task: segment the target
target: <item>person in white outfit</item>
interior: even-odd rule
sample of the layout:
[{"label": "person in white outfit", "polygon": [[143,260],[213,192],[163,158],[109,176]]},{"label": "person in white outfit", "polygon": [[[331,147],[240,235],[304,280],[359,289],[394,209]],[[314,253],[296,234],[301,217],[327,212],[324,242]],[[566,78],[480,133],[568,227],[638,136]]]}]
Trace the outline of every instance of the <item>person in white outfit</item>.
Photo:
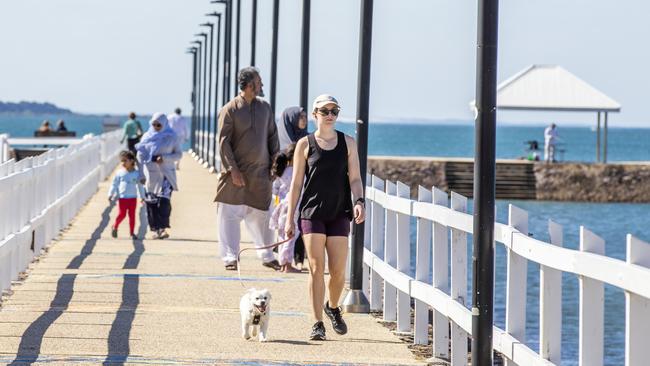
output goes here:
[{"label": "person in white outfit", "polygon": [[555,151],[558,135],[555,122],[553,123],[545,129],[544,133],[545,143],[544,158],[546,162],[556,162],[555,155]]},{"label": "person in white outfit", "polygon": [[[286,222],[289,204],[288,197],[288,193],[290,189],[293,171],[292,162],[296,144],[289,145],[285,150],[277,155],[272,168],[272,172],[274,177],[273,188],[273,193],[277,198],[277,203],[272,212],[268,228],[277,230],[280,242],[288,239],[285,234],[284,230]],[[278,260],[281,267],[281,271],[287,273],[298,273],[302,271],[294,268],[291,263],[294,257],[294,246],[299,234],[295,234],[288,242],[281,244],[278,250]],[[297,226],[297,215],[295,222]]]},{"label": "person in white outfit", "polygon": [[[221,248],[221,256],[227,270],[237,270],[237,257],[240,245],[240,224],[243,219],[257,248],[274,243],[273,233],[269,228],[269,208],[271,204],[272,183],[271,178],[271,166],[273,158],[279,151],[279,144],[276,126],[269,103],[257,97],[262,95],[262,83],[258,69],[248,66],[240,71],[238,79],[241,92],[223,107],[219,114],[219,127],[218,138],[222,169],[219,175],[215,201],[219,203],[217,208],[218,236]],[[264,266],[279,270],[280,266],[270,249],[260,249],[256,251],[262,260]]]},{"label": "person in white outfit", "polygon": [[[188,123],[186,118],[182,116],[181,108],[176,108],[175,113],[167,116],[170,128],[178,135],[179,142],[182,147],[188,140],[190,135],[190,127]],[[180,159],[176,163],[176,169],[179,169],[180,165]]]}]

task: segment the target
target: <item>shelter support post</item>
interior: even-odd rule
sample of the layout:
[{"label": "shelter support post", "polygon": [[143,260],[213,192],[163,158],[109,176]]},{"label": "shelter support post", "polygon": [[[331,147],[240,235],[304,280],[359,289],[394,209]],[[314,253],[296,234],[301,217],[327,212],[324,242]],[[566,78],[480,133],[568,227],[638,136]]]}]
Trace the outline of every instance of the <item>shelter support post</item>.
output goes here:
[{"label": "shelter support post", "polygon": [[603,125],[604,129],[603,134],[603,163],[606,163],[607,161],[607,114],[609,113],[605,112],[605,124]]},{"label": "shelter support post", "polygon": [[596,131],[597,135],[596,144],[596,161],[599,162],[601,161],[600,147],[601,143],[600,139],[601,137],[601,111],[597,112],[597,127]]}]

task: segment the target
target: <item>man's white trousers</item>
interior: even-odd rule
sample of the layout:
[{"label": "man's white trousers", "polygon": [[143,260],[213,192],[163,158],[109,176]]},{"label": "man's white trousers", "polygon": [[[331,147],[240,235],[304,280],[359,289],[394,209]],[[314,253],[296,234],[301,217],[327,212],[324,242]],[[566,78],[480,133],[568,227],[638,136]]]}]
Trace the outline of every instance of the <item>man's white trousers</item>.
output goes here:
[{"label": "man's white trousers", "polygon": [[[235,205],[219,203],[217,211],[218,229],[218,238],[220,243],[222,260],[227,264],[236,261],[237,255],[240,249],[241,232],[240,229],[242,220],[244,221],[247,229],[251,236],[256,247],[260,247],[273,244],[273,233],[269,228],[269,212],[257,209],[244,205]],[[267,262],[274,260],[274,256],[271,249],[265,249],[263,250],[256,250],[258,257]]]}]

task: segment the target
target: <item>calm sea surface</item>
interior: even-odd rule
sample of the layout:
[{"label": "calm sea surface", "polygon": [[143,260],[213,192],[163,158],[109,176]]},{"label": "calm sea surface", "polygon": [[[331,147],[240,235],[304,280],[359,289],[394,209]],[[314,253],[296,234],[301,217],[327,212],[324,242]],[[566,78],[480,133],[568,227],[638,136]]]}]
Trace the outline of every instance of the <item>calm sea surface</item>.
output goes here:
[{"label": "calm sea surface", "polygon": [[[535,238],[548,241],[547,222],[549,218],[564,226],[564,247],[576,249],[579,243],[579,228],[582,224],[606,240],[606,255],[623,260],[625,256],[625,234],[630,233],[650,242],[650,204],[603,204],[526,201],[497,201],[497,221],[507,222],[507,208],[510,203],[528,211],[530,219],[529,228]],[[369,135],[369,154],[374,155],[468,157],[473,156],[474,142],[473,126],[467,125],[419,125],[382,123],[371,125]],[[605,298],[605,364],[610,365],[620,365],[624,363],[624,341],[625,301],[623,291],[606,285]],[[562,345],[563,365],[577,365],[578,353],[578,279],[575,275],[563,274],[563,324]],[[608,161],[629,161],[650,160],[650,129],[632,129],[614,128],[609,130]],[[559,126],[559,133],[563,140],[561,159],[572,161],[595,161],[596,134],[588,128],[566,127]],[[543,141],[543,127],[502,126],[497,129],[497,158],[515,158],[525,154],[525,141],[534,140]],[[539,329],[539,266],[529,262],[528,271],[527,343],[534,349],[538,349]],[[501,244],[496,245],[496,322],[501,328],[505,328],[505,250]],[[14,136],[30,136],[42,121],[41,117],[18,117],[0,116],[0,133],[8,133]],[[69,117],[65,119],[69,130],[76,130],[79,136],[88,133],[101,133],[101,117]],[[354,125],[341,123],[338,128],[354,136]],[[415,229],[412,233],[412,249],[415,250]],[[468,252],[471,259],[471,237]],[[144,123],[149,119],[145,118],[139,119]],[[468,299],[472,293],[468,288]]]}]

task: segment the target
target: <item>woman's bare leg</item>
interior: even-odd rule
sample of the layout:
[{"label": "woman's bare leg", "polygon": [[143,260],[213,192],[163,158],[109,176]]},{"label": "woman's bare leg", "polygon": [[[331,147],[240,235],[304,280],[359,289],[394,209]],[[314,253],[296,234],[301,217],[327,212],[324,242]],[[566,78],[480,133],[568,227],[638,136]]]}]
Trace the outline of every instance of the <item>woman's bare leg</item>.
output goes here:
[{"label": "woman's bare leg", "polygon": [[345,285],[345,269],[347,261],[348,247],[348,237],[337,236],[327,237],[325,248],[327,252],[328,260],[328,266],[330,277],[328,285],[329,295],[329,308],[335,308],[339,306],[339,301]]},{"label": "woman's bare leg", "polygon": [[323,234],[305,234],[303,239],[308,257],[309,269],[309,288],[313,314],[316,321],[322,321],[323,317],[323,305],[325,289],[324,277],[325,251],[326,236]]}]

